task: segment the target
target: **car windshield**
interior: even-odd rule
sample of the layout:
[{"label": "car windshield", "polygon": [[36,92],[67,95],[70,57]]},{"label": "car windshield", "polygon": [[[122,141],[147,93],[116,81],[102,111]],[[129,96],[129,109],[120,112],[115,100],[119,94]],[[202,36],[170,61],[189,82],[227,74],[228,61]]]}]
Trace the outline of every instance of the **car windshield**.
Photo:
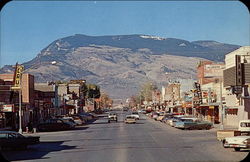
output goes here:
[{"label": "car windshield", "polygon": [[7,133],[1,133],[0,136],[0,138],[7,138],[8,137]]},{"label": "car windshield", "polygon": [[[226,136],[250,135],[250,84],[250,8],[239,0],[116,0],[14,0],[1,0],[0,27],[0,132],[17,132],[23,135],[25,139],[4,140],[1,136],[0,148],[6,155],[7,161],[25,161],[120,162],[225,161],[242,161],[250,151],[250,146],[243,145],[224,146]],[[34,136],[40,136],[40,143],[33,146]],[[15,149],[3,148],[3,141],[7,143]]]},{"label": "car windshield", "polygon": [[239,125],[242,127],[250,127],[250,122],[243,122]]}]

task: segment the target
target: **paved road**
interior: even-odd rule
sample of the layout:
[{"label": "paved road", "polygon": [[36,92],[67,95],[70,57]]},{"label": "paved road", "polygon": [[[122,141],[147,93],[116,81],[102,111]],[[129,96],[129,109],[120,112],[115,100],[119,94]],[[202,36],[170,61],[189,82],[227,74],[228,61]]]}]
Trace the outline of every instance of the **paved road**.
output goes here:
[{"label": "paved road", "polygon": [[119,122],[107,123],[107,119],[102,118],[89,125],[81,127],[76,130],[68,131],[42,133],[38,133],[41,137],[41,144],[30,147],[27,151],[8,151],[4,153],[5,157],[11,161],[20,160],[24,161],[28,160],[35,161],[49,161],[54,162],[59,161],[61,162],[66,161],[79,162],[77,161],[92,162],[150,162],[183,161],[240,161],[248,155],[248,151],[235,152],[231,149],[224,149],[220,143],[215,138],[216,130],[201,130],[185,131],[176,129],[162,123],[151,120],[145,116],[136,124],[124,124],[123,121],[124,114],[119,114]]}]

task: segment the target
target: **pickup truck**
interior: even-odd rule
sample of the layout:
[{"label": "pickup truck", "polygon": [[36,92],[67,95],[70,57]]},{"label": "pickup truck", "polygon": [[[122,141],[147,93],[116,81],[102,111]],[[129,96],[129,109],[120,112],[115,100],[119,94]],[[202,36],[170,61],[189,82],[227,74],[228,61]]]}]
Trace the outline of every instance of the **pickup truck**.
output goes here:
[{"label": "pickup truck", "polygon": [[245,135],[250,135],[250,120],[241,120],[239,123],[239,125],[238,130],[218,130],[217,133],[217,138],[218,140],[223,142],[224,145],[225,141],[225,138],[230,137]]}]

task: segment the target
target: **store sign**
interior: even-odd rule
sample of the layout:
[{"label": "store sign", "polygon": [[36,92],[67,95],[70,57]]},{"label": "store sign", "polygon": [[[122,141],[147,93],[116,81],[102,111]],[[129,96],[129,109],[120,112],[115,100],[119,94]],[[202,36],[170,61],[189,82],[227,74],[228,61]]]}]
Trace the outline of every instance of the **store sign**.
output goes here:
[{"label": "store sign", "polygon": [[209,106],[209,109],[214,109],[214,106]]},{"label": "store sign", "polygon": [[4,105],[3,106],[1,110],[1,112],[13,112],[14,108],[14,106],[15,105],[11,104],[6,105],[8,104]]}]

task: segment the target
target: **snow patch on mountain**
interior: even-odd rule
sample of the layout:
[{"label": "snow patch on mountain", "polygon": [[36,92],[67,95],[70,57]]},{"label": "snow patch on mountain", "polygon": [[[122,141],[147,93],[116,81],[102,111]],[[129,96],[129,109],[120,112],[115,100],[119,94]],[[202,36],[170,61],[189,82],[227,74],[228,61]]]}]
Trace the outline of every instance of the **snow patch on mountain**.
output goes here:
[{"label": "snow patch on mountain", "polygon": [[160,40],[166,40],[166,38],[164,38],[156,36],[142,35],[140,37],[145,39],[149,39]]}]

